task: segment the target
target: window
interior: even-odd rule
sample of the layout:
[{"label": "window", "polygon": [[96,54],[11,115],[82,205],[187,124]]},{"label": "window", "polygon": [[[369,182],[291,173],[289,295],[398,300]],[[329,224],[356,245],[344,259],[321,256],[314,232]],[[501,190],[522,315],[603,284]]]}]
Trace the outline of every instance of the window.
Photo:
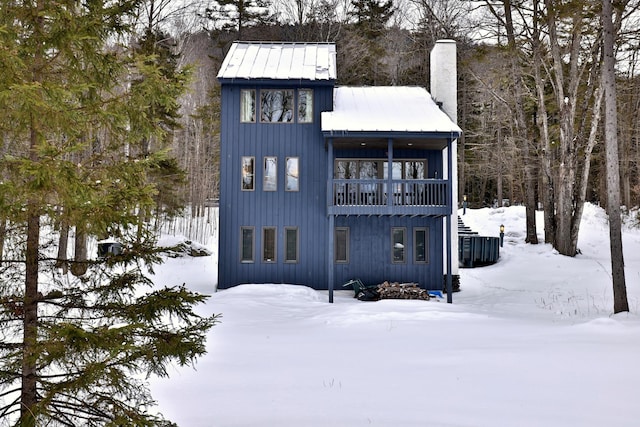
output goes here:
[{"label": "window", "polygon": [[404,179],[426,179],[426,167],[427,163],[426,160],[405,160],[404,163],[404,168],[403,175]]},{"label": "window", "polygon": [[262,258],[263,262],[268,263],[276,263],[276,227],[264,227],[262,234],[262,246],[263,244]]},{"label": "window", "polygon": [[368,160],[359,161],[359,179],[375,179],[379,177],[378,173],[379,163],[378,161]]},{"label": "window", "polygon": [[240,261],[243,263],[254,263],[254,241],[255,243],[254,234],[254,227],[241,227],[241,248]]},{"label": "window", "polygon": [[241,109],[240,118],[241,122],[248,123],[255,122],[255,114],[256,110],[255,99],[255,90],[243,89],[240,91],[241,103],[240,101]]},{"label": "window", "polygon": [[294,227],[285,227],[285,263],[297,263],[298,261],[299,246],[298,243],[298,228]]},{"label": "window", "polygon": [[298,92],[298,119],[297,119],[299,123],[311,123],[313,120],[313,91],[310,89],[299,89]]},{"label": "window", "polygon": [[429,236],[427,228],[414,228],[414,263],[429,263],[428,254],[428,248]]},{"label": "window", "polygon": [[261,109],[260,113],[261,117],[261,122],[272,123],[288,123],[293,122],[294,118],[293,114],[294,110],[294,97],[293,90],[261,90],[260,95],[261,95],[260,104]]},{"label": "window", "polygon": [[[336,159],[334,170],[334,178],[339,179],[379,179],[388,177],[388,162],[384,159]],[[427,179],[427,159],[405,159],[403,160],[394,160],[392,166],[392,179]]]},{"label": "window", "polygon": [[255,161],[254,157],[242,157],[241,174],[242,174],[241,179],[242,179],[241,188],[244,191],[253,191],[255,187],[254,179]]},{"label": "window", "polygon": [[336,227],[335,232],[335,263],[349,263],[349,227]]},{"label": "window", "polygon": [[392,246],[392,263],[405,263],[405,236],[406,232],[405,228],[401,228],[393,227],[391,232]]},{"label": "window", "polygon": [[352,179],[356,178],[357,174],[357,161],[345,160],[336,160],[335,167],[334,177],[337,179]]},{"label": "window", "polygon": [[299,191],[299,168],[298,170],[299,163],[299,159],[296,157],[287,157],[286,160],[286,172],[285,191]]},{"label": "window", "polygon": [[264,159],[263,187],[263,191],[277,191],[277,157],[270,156],[266,156]]}]

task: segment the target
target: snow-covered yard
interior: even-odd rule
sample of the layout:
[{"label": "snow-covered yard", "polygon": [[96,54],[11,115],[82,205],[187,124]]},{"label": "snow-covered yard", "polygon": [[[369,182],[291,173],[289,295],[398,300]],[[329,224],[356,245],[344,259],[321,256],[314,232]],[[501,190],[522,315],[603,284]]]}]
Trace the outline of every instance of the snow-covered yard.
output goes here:
[{"label": "snow-covered yard", "polygon": [[[327,293],[299,286],[279,284],[252,284],[214,293],[202,313],[222,313],[222,322],[209,333],[208,352],[194,368],[171,369],[171,379],[151,379],[152,392],[162,413],[183,427],[272,426],[441,426],[454,427],[545,426],[637,426],[640,422],[637,394],[640,387],[640,229],[625,228],[624,245],[627,284],[631,312],[613,316],[607,218],[600,208],[588,205],[584,214],[579,244],[582,253],[573,259],[559,255],[548,245],[524,245],[524,209],[520,207],[475,210],[467,209],[464,223],[482,234],[497,236],[500,223],[505,225],[505,241],[497,265],[460,270],[462,291],[453,295],[454,304],[446,304],[443,300],[362,302],[354,299],[351,291],[337,291],[334,305],[328,303]],[[215,258],[172,258],[155,270],[158,283],[186,282],[194,290],[212,294],[216,280]],[[541,215],[537,223],[541,238],[543,228]]]}]

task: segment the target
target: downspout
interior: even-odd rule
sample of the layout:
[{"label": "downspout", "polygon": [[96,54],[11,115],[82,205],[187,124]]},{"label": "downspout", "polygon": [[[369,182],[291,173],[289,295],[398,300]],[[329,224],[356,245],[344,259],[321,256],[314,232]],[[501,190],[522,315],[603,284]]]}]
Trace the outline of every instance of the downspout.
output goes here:
[{"label": "downspout", "polygon": [[[334,297],[334,270],[333,266],[334,254],[335,218],[333,213],[329,213],[328,236],[328,248],[327,271],[329,299],[329,303],[333,303]],[[333,138],[328,138],[328,157],[327,176],[326,207],[328,211],[332,204],[333,196],[333,168],[334,164],[333,155]]]},{"label": "downspout", "polygon": [[447,303],[452,303],[452,235],[453,196],[453,185],[454,183],[452,171],[453,163],[452,142],[452,138],[447,138],[447,162],[448,166],[447,187],[447,204],[449,211],[445,218],[446,224],[446,262],[447,270],[446,279]]}]

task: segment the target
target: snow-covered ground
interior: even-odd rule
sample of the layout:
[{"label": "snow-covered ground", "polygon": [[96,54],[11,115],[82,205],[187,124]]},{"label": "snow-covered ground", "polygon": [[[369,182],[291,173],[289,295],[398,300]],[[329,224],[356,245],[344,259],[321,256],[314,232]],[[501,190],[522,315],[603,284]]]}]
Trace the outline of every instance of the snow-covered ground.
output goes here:
[{"label": "snow-covered ground", "polygon": [[[453,295],[454,305],[439,301],[395,301],[361,302],[354,299],[351,291],[337,291],[334,305],[328,303],[327,293],[299,286],[279,284],[246,285],[214,293],[202,313],[222,313],[222,322],[210,331],[207,354],[192,368],[171,368],[169,379],[151,379],[152,392],[165,416],[184,427],[268,426],[290,427],[313,426],[440,426],[447,427],[580,426],[640,426],[640,315],[640,229],[628,227],[624,232],[626,276],[631,312],[613,315],[607,217],[599,207],[587,205],[578,242],[581,254],[572,259],[558,254],[548,245],[524,245],[524,207],[467,210],[463,222],[481,234],[498,236],[500,223],[505,225],[505,240],[497,265],[460,270],[462,291]],[[170,259],[156,270],[158,283],[184,283],[196,290],[212,294],[216,281],[215,257]],[[543,240],[542,215],[538,216],[539,237]]]}]

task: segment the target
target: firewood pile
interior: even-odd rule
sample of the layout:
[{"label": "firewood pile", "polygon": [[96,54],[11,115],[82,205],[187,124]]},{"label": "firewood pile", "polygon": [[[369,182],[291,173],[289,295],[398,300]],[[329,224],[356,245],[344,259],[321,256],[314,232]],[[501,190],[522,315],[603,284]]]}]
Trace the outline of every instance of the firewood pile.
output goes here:
[{"label": "firewood pile", "polygon": [[412,299],[429,300],[430,298],[427,290],[420,288],[416,283],[405,283],[391,282],[386,281],[376,287],[380,299]]}]

